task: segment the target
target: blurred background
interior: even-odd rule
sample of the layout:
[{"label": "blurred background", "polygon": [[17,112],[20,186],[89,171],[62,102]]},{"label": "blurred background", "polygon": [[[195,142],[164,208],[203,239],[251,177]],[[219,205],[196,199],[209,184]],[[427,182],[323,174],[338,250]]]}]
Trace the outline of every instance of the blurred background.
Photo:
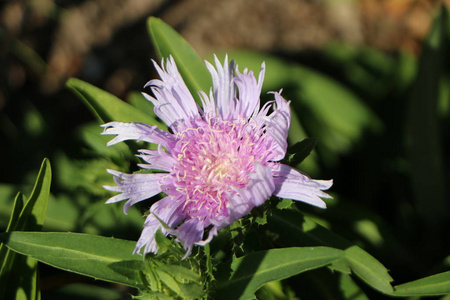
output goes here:
[{"label": "blurred background", "polygon": [[[300,206],[324,225],[364,247],[390,270],[397,284],[442,271],[450,266],[448,226],[450,213],[447,183],[449,176],[450,77],[448,60],[450,33],[445,7],[450,1],[416,0],[214,0],[80,0],[2,0],[0,7],[0,229],[6,228],[14,197],[19,189],[28,196],[43,157],[49,157],[53,168],[52,198],[44,230],[84,232],[137,240],[142,226],[142,212],[137,210],[124,217],[121,206],[103,206],[109,195],[101,186],[112,182],[105,168],[129,171],[136,163],[132,153],[104,147],[108,138],[100,136],[100,125],[84,103],[64,86],[68,78],[75,77],[88,82],[150,113],[152,108],[138,95],[146,82],[156,76],[150,59],[157,59],[148,34],[146,21],[149,16],[159,17],[178,31],[203,58],[211,59],[213,53],[228,53],[242,67],[248,67],[258,73],[262,60],[268,64],[264,91],[283,90],[283,96],[292,100],[293,122],[289,141],[291,145],[307,137],[318,138],[317,150],[298,167],[315,178],[334,178],[333,197],[326,212]],[[41,274],[43,299],[71,295],[76,299],[119,299],[129,292],[108,284],[93,286],[89,279],[43,267]],[[312,275],[303,275],[303,283],[315,279]]]}]

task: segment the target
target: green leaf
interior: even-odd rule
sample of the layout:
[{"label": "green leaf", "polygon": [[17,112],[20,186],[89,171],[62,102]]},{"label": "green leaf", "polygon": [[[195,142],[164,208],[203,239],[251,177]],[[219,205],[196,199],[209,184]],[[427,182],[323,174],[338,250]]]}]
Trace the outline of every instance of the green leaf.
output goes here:
[{"label": "green leaf", "polygon": [[384,293],[388,294],[392,292],[392,287],[390,283],[393,280],[388,273],[387,269],[381,263],[368,253],[357,246],[352,246],[345,249],[345,257],[352,272],[356,275],[366,283],[376,289]]},{"label": "green leaf", "polygon": [[[153,259],[152,261],[149,261],[148,268],[144,269],[152,291],[152,293],[167,292],[168,288],[171,292],[171,296],[176,296],[182,299],[200,299],[204,294],[202,277],[196,272],[190,268],[175,264],[167,263]],[[176,260],[180,262],[181,257]],[[158,251],[158,256],[162,255]]]},{"label": "green leaf", "polygon": [[[346,82],[356,90],[361,91],[371,99],[382,99],[391,88],[405,87],[404,81],[411,77],[411,73],[402,75],[405,66],[402,58],[396,59],[388,54],[373,48],[355,47],[341,43],[329,43],[322,51],[321,55],[325,59],[325,63],[334,70],[336,69],[340,70],[339,78]],[[411,58],[409,66],[413,66]]]},{"label": "green leaf", "polygon": [[434,275],[417,280],[396,286],[395,287],[395,292],[392,294],[395,296],[426,296],[441,295],[450,294],[450,271]]},{"label": "green leaf", "polygon": [[199,274],[192,270],[185,267],[179,265],[167,264],[159,264],[158,267],[162,270],[174,277],[179,281],[181,282],[186,281],[199,281],[201,280],[201,276]]},{"label": "green leaf", "polygon": [[42,262],[61,269],[107,281],[118,283],[139,288],[146,288],[141,277],[141,270],[144,264],[141,256],[132,254],[136,242],[85,234],[71,233],[12,232],[0,234],[0,240],[6,244],[9,248],[19,253],[30,256]]},{"label": "green leaf", "polygon": [[66,86],[82,99],[85,103],[93,112],[102,124],[112,121],[129,122],[140,122],[152,125],[158,125],[159,129],[165,127],[149,115],[140,111],[131,105],[119,99],[113,95],[107,92],[81,80],[75,78],[71,78],[66,82]]},{"label": "green leaf", "polygon": [[431,31],[425,43],[419,62],[418,74],[412,87],[408,113],[408,134],[410,138],[409,153],[411,164],[412,187],[414,192],[414,197],[417,204],[417,210],[424,220],[433,227],[437,227],[444,221],[448,211],[447,200],[445,194],[446,181],[444,176],[442,152],[438,120],[439,83],[442,78],[442,67],[446,61],[448,54],[444,39],[447,32],[448,20],[447,10],[443,7],[438,17],[434,21]]},{"label": "green leaf", "polygon": [[103,129],[96,123],[89,123],[81,126],[78,132],[84,142],[99,156],[114,159],[117,161],[124,160],[131,157],[130,148],[124,143],[119,143],[111,147],[106,147],[106,144],[112,139],[112,135],[101,135]]},{"label": "green leaf", "polygon": [[7,228],[10,220],[11,212],[12,212],[14,208],[13,201],[10,200],[13,199],[17,196],[17,189],[16,185],[10,184],[0,183],[0,228]]},{"label": "green leaf", "polygon": [[18,223],[20,214],[22,211],[27,201],[26,197],[21,193],[19,192],[16,196],[14,200],[13,210],[10,216],[10,218],[6,231],[7,232],[14,230],[16,226]]},{"label": "green leaf", "polygon": [[204,299],[205,292],[203,288],[202,284],[192,283],[183,283],[185,284],[180,283],[179,285],[182,292],[182,295],[184,295],[184,299]]},{"label": "green leaf", "polygon": [[175,30],[158,18],[150,17],[147,23],[149,32],[154,46],[160,58],[166,58],[171,55],[175,60],[178,69],[191,93],[197,101],[199,103],[198,91],[202,90],[208,94],[211,87],[212,87],[211,76],[206,67],[204,62],[182,36],[178,34]]},{"label": "green leaf", "polygon": [[234,260],[231,265],[231,277],[218,279],[217,288],[215,299],[254,299],[254,293],[264,284],[270,281],[284,279],[302,272],[322,267],[342,257],[343,253],[341,250],[325,247],[317,247],[299,248],[296,247],[292,248],[274,249],[265,251],[251,253]]},{"label": "green leaf", "polygon": [[345,152],[354,142],[360,138],[365,128],[377,126],[380,122],[367,106],[363,102],[360,98],[351,91],[331,78],[314,70],[298,65],[294,65],[292,72],[293,78],[298,78],[298,81],[292,83],[297,86],[297,90],[291,103],[292,107],[298,114],[304,125],[305,128],[310,135],[320,137],[321,143],[336,152]]},{"label": "green leaf", "polygon": [[[37,261],[30,257],[21,256],[8,250],[1,249],[0,255],[2,260],[0,275],[0,298],[9,299],[18,299],[22,298],[33,299],[40,299],[38,284]],[[51,168],[48,160],[44,159],[39,172],[31,195],[24,205],[25,198],[19,194],[16,198],[14,208],[11,217],[7,232],[14,230],[41,230],[46,214],[50,192],[51,178]]]},{"label": "green leaf", "polygon": [[204,246],[204,250],[206,258],[206,264],[205,262],[206,268],[205,272],[208,277],[212,280],[214,279],[213,270],[214,270],[213,265],[211,253],[210,245],[209,243]]},{"label": "green leaf", "polygon": [[[13,211],[11,214],[9,223],[6,232],[12,231],[16,225],[20,214],[27,199],[19,192],[16,197],[14,201]],[[13,259],[14,254],[2,243],[0,243],[0,277],[7,276],[4,274],[10,270]],[[5,287],[0,283],[0,291]]]},{"label": "green leaf", "polygon": [[[297,113],[293,110],[291,110],[291,123],[288,134],[288,140],[289,144],[295,144],[298,140],[305,139],[308,137],[301,123]],[[307,174],[312,175],[316,174],[318,169],[317,158],[314,152],[305,159],[302,163],[302,170],[306,172]]]},{"label": "green leaf", "polygon": [[351,277],[345,274],[340,274],[339,282],[339,286],[342,293],[344,299],[353,300],[367,300],[369,299],[365,294],[359,287],[352,279]]},{"label": "green leaf", "polygon": [[294,166],[295,166],[301,163],[304,159],[308,157],[317,144],[317,139],[315,138],[308,138],[298,142],[289,148],[287,152],[289,156],[290,154],[289,161],[289,165]]},{"label": "green leaf", "polygon": [[50,193],[51,178],[52,178],[50,163],[48,159],[44,159],[37,177],[32,193],[21,212],[17,223],[13,230],[24,231],[37,231],[41,229],[45,219],[48,205],[48,200]]},{"label": "green leaf", "polygon": [[129,103],[140,111],[145,113],[152,117],[152,118],[156,119],[157,117],[154,111],[154,105],[148,100],[144,97],[142,93],[138,92],[132,92],[127,95],[127,102]]},{"label": "green leaf", "polygon": [[163,271],[159,269],[155,269],[155,273],[157,274],[159,278],[165,285],[179,296],[183,296],[183,293],[177,281],[170,275]]},{"label": "green leaf", "polygon": [[389,274],[387,269],[377,260],[367,252],[338,235],[334,234],[305,216],[299,212],[291,210],[284,210],[282,211],[275,211],[269,218],[269,228],[279,234],[281,243],[285,246],[325,246],[337,248],[344,250],[344,254],[342,258],[333,263],[332,269],[345,273],[349,273],[351,271],[362,280],[373,288],[385,294],[391,294],[393,289],[390,283],[393,280]]},{"label": "green leaf", "polygon": [[60,287],[56,289],[51,289],[50,291],[46,291],[44,299],[55,299],[74,300],[78,299],[91,300],[114,300],[125,299],[120,289],[113,289],[109,286],[101,286],[93,284],[87,283],[71,283]]}]

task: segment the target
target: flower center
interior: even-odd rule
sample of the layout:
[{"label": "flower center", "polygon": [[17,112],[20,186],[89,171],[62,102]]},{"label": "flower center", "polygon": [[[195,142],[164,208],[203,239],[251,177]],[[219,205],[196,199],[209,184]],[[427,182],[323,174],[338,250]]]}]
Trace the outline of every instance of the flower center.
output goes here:
[{"label": "flower center", "polygon": [[[177,158],[177,162],[174,166],[171,173],[177,193],[181,193],[185,196],[184,211],[192,217],[217,219],[222,216],[228,216],[227,206],[229,195],[235,193],[235,190],[245,187],[250,180],[249,174],[254,171],[255,157],[264,158],[264,155],[259,155],[260,145],[264,139],[260,130],[254,130],[243,120],[234,122],[212,119],[208,121],[196,121],[196,126],[184,129],[177,134],[178,142],[174,152]],[[260,163],[266,163],[259,158]]]}]

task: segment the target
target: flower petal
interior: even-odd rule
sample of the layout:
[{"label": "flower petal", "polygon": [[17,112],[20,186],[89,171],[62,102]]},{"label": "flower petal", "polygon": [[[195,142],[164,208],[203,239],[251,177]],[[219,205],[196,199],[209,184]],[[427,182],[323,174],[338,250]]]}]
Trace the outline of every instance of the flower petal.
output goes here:
[{"label": "flower petal", "polygon": [[163,68],[159,67],[157,63],[153,61],[155,67],[161,78],[161,80],[156,79],[148,82],[145,86],[146,87],[150,86],[155,97],[153,97],[144,93],[143,95],[154,104],[154,112],[170,127],[180,121],[189,122],[190,119],[199,117],[199,109],[195,101],[180,74],[177,68],[174,60],[171,55],[166,61],[166,65],[164,69],[164,59],[161,64]]},{"label": "flower petal", "polygon": [[327,190],[332,186],[333,182],[332,180],[314,180],[297,170],[289,166],[282,164],[273,164],[272,169],[273,179],[276,187],[273,194],[279,197],[288,199],[297,200],[322,208],[326,208],[326,203],[320,198],[332,198],[327,194],[322,191]]},{"label": "flower petal", "polygon": [[143,254],[150,253],[157,253],[158,247],[155,239],[155,235],[158,229],[161,229],[163,234],[167,235],[169,231],[161,225],[161,221],[170,227],[175,227],[186,217],[181,212],[180,208],[182,203],[179,199],[175,199],[168,196],[153,204],[150,210],[150,214],[147,218],[144,224],[144,228],[138,241],[135,248],[134,253],[138,253],[145,246]]},{"label": "flower petal", "polygon": [[161,145],[170,151],[175,145],[176,141],[172,134],[166,131],[158,129],[156,126],[152,126],[142,123],[132,123],[114,122],[110,122],[100,126],[104,127],[103,135],[118,135],[106,144],[110,146],[123,141],[127,140],[131,140],[144,141]]},{"label": "flower petal", "polygon": [[241,73],[236,69],[237,75],[233,80],[237,87],[239,96],[239,100],[237,103],[237,114],[245,119],[249,119],[255,112],[259,111],[260,101],[260,97],[265,71],[265,66],[264,62],[261,66],[261,70],[259,76],[258,83],[252,71],[248,72],[247,68]]},{"label": "flower petal", "polygon": [[121,201],[126,199],[130,199],[124,204],[124,213],[126,214],[131,206],[138,202],[152,197],[161,192],[159,181],[168,174],[155,173],[157,174],[128,174],[112,170],[106,170],[111,174],[115,176],[115,180],[118,185],[116,186],[104,186],[105,189],[121,193],[107,200],[107,204]]},{"label": "flower petal", "polygon": [[275,189],[275,186],[270,167],[255,163],[255,172],[251,174],[249,183],[243,189],[236,190],[236,194],[229,196],[229,218],[220,225],[218,229],[222,228],[229,225],[236,220],[247,214],[251,209],[264,203],[272,194]]},{"label": "flower petal", "polygon": [[146,169],[153,169],[167,171],[169,172],[172,168],[176,161],[170,154],[161,149],[160,145],[157,150],[150,150],[144,149],[138,150],[141,154],[136,156],[143,158],[142,159],[149,164],[138,164],[139,167]]},{"label": "flower petal", "polygon": [[235,93],[235,87],[233,82],[234,62],[235,61],[231,61],[228,65],[228,58],[226,55],[224,62],[223,67],[217,57],[215,55],[215,62],[216,68],[208,62],[206,62],[206,66],[211,74],[213,82],[213,96],[215,100],[215,108],[219,111],[215,112],[226,120],[230,119],[235,117],[236,106]]},{"label": "flower petal", "polygon": [[267,133],[272,137],[276,144],[274,151],[274,156],[270,158],[273,161],[278,161],[284,158],[286,154],[287,146],[287,138],[290,125],[291,115],[290,113],[289,102],[284,99],[279,93],[273,92],[275,98],[276,104],[272,113],[266,118],[265,127]]},{"label": "flower petal", "polygon": [[202,241],[205,226],[204,221],[198,218],[193,218],[186,221],[175,230],[171,234],[177,235],[177,242],[184,242],[183,246],[186,251],[186,253],[183,259],[190,255],[191,252],[194,245],[195,244]]}]

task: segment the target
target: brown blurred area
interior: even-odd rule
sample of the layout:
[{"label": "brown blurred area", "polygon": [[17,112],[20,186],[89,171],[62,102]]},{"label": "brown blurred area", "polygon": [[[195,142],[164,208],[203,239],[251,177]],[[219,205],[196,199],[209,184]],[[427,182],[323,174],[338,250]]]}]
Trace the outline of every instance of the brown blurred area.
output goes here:
[{"label": "brown blurred area", "polygon": [[202,56],[217,49],[244,48],[270,52],[293,53],[317,49],[331,42],[342,42],[356,46],[367,46],[388,52],[406,51],[415,55],[420,54],[420,43],[428,31],[432,19],[441,4],[449,4],[450,0],[443,1],[423,0],[247,0],[193,0],[175,1],[153,0],[87,0],[83,1],[17,0],[13,1],[2,1],[0,15],[0,51],[1,71],[0,110],[8,100],[8,90],[19,90],[33,86],[41,95],[50,95],[61,90],[67,78],[75,76],[93,83],[122,98],[138,81],[141,86],[148,78],[144,68],[150,66],[149,59],[154,57],[146,30],[145,18],[153,15],[161,18],[181,33]]}]

